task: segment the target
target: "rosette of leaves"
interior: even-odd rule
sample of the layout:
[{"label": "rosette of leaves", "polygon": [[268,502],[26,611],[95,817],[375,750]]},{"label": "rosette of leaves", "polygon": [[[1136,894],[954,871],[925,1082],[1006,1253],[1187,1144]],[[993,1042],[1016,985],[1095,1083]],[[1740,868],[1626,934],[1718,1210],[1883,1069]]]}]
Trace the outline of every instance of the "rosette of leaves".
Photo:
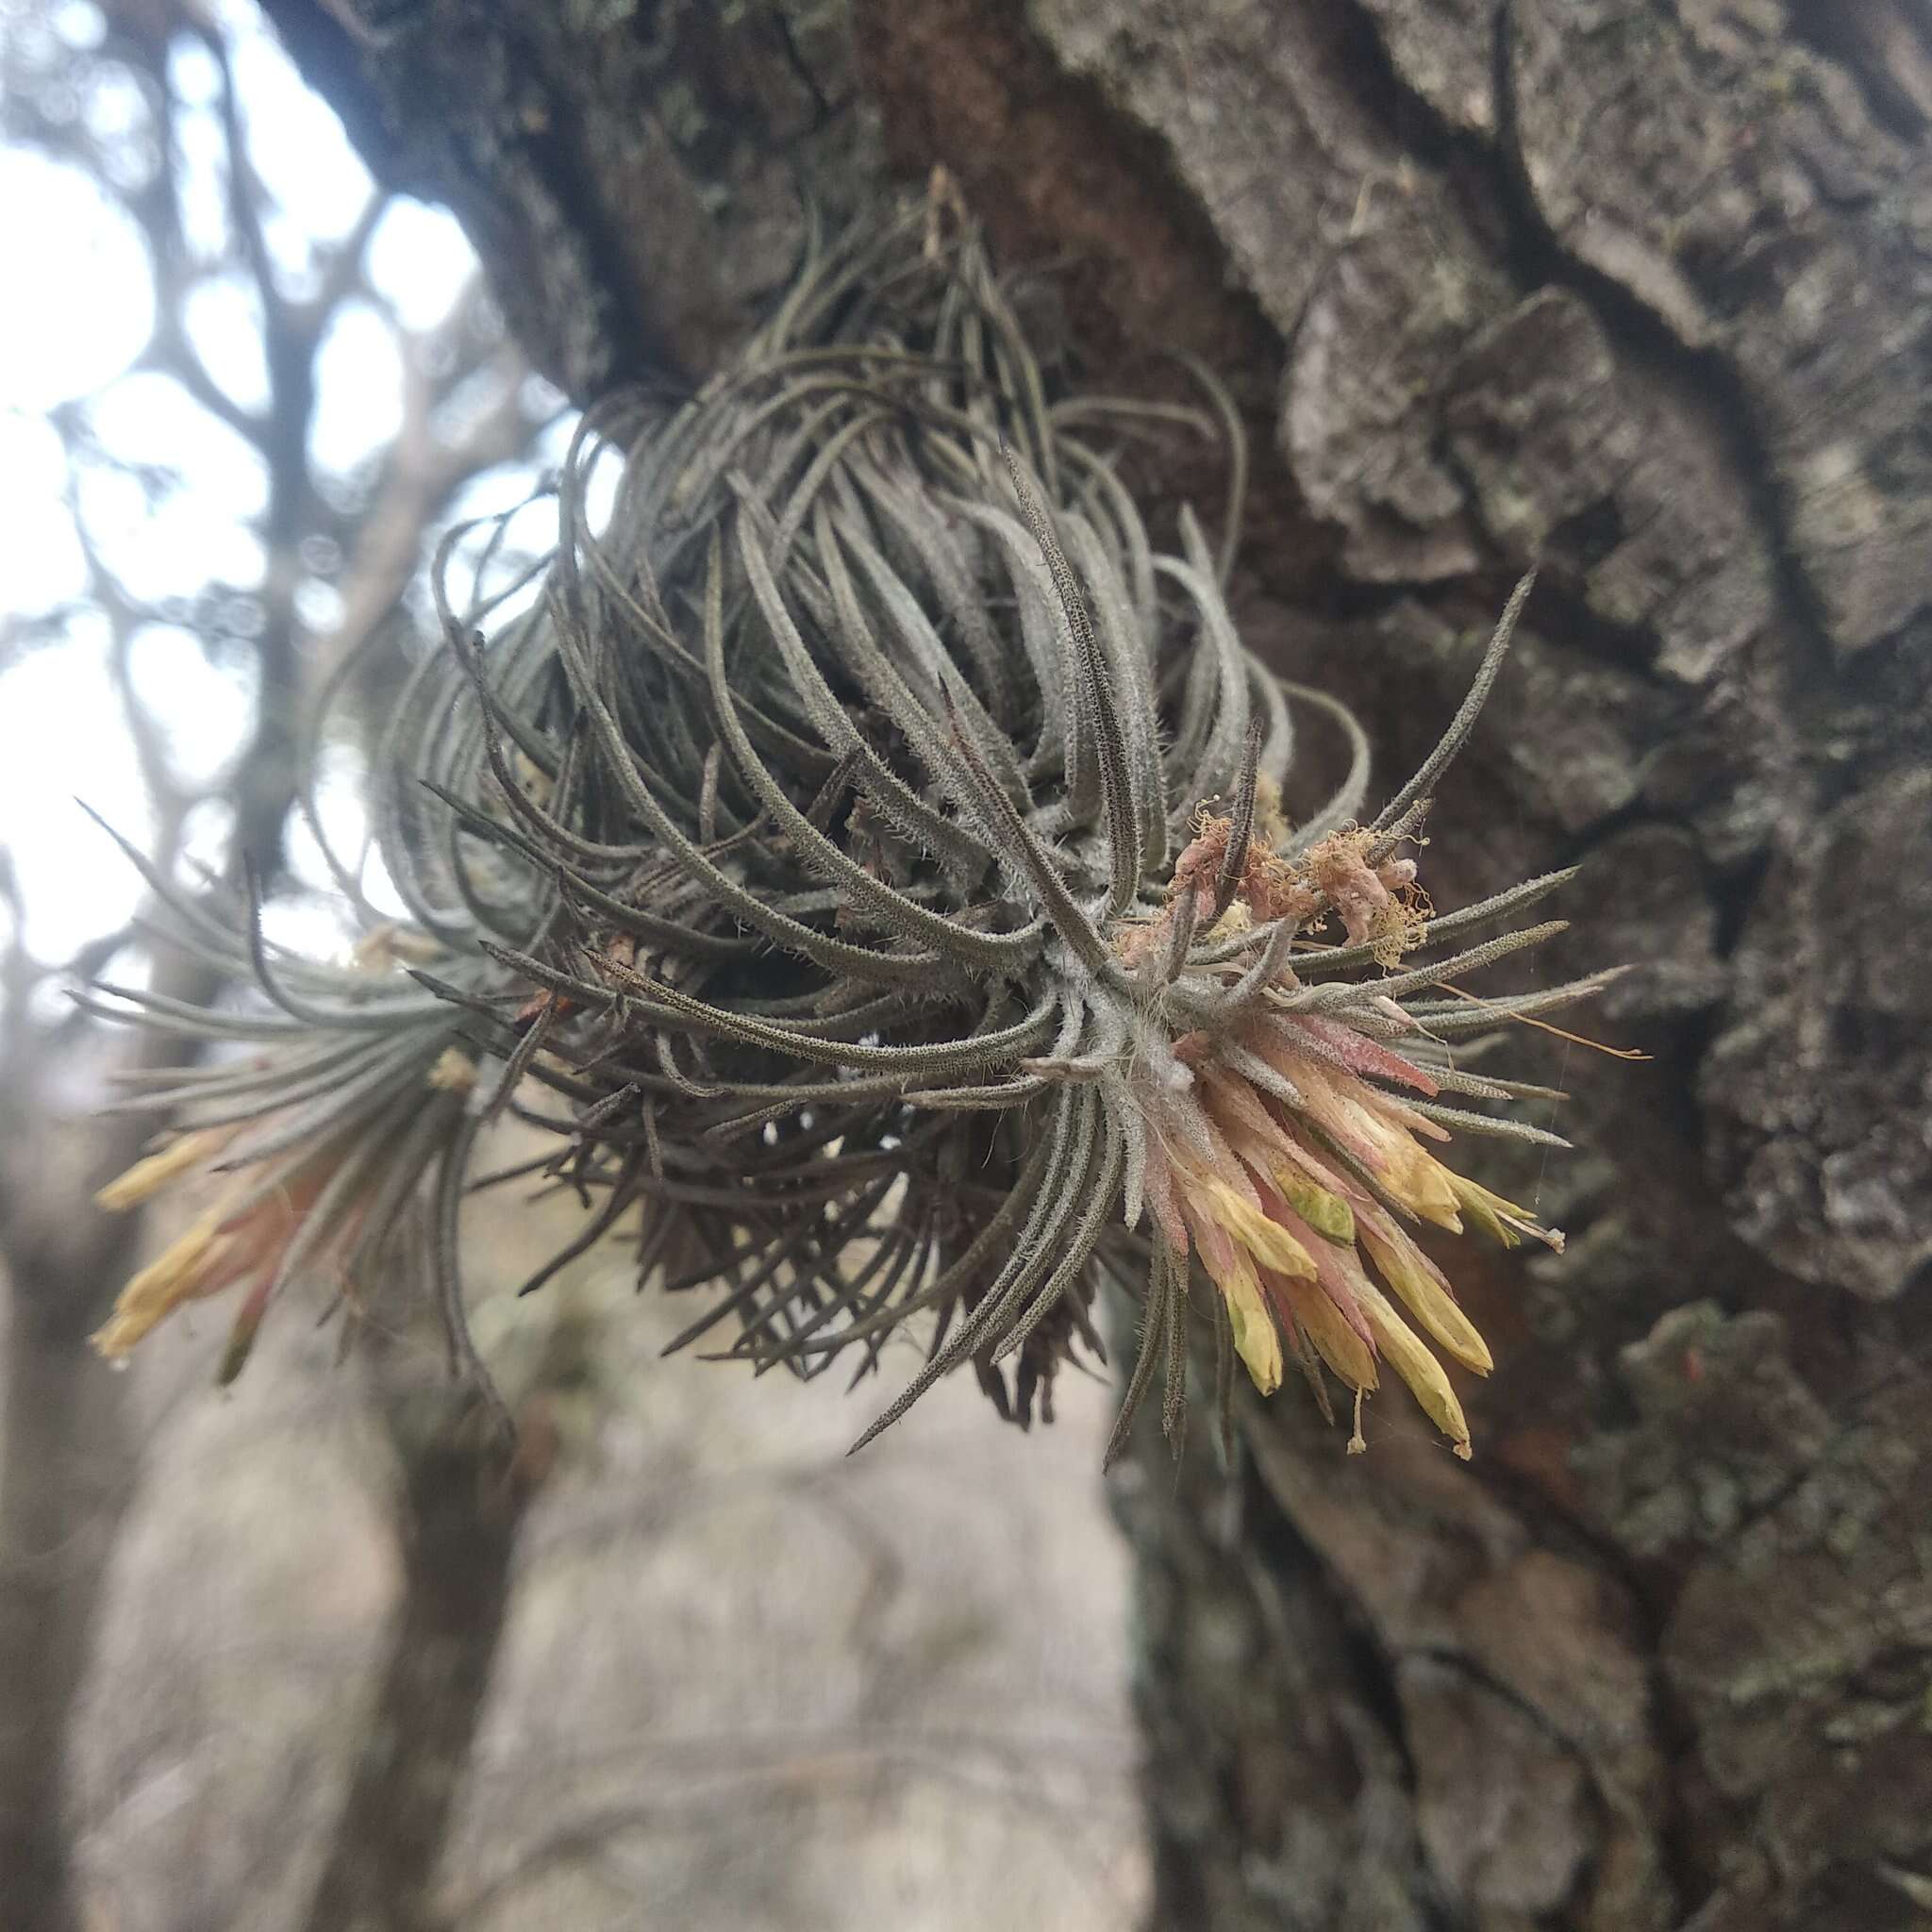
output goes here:
[{"label": "rosette of leaves", "polygon": [[[1454,1064],[1459,1037],[1573,998],[1595,981],[1471,1005],[1441,987],[1559,928],[1509,924],[1563,874],[1434,918],[1407,856],[1429,795],[1495,676],[1528,584],[1512,600],[1466,704],[1424,768],[1371,813],[1363,734],[1339,704],[1281,681],[1242,646],[1223,596],[1241,508],[1239,457],[1218,552],[1189,510],[1158,544],[1115,456],[1144,421],[1130,405],[1084,395],[1039,355],[976,240],[909,215],[824,249],[731,365],[687,400],[623,399],[585,419],[557,486],[562,537],[532,601],[456,610],[445,587],[440,646],[413,665],[375,751],[374,837],[410,916],[339,967],[277,955],[251,914],[227,922],[156,879],[192,944],[260,988],[258,1005],[208,1013],[123,991],[144,1021],[237,1048],[134,1102],[175,1109],[174,1136],[109,1193],[125,1202],[191,1170],[215,1190],[204,1217],[133,1284],[99,1342],[116,1355],[175,1305],[227,1288],[242,1292],[232,1363],[284,1285],[314,1275],[359,1309],[383,1277],[433,1280],[459,1363],[482,1379],[464,1329],[456,1233],[479,1134],[506,1109],[547,1133],[553,1149],[512,1170],[581,1194],[583,1229],[534,1282],[614,1235],[635,1238],[637,1273],[699,1303],[678,1341],[811,1376],[846,1358],[862,1374],[909,1324],[927,1357],[868,1437],[955,1366],[970,1363],[1002,1412],[1027,1422],[1070,1354],[1102,1355],[1091,1306],[1104,1278],[1124,1284],[1142,1310],[1127,1414],[1164,1373],[1169,1432],[1181,1428],[1192,1330],[1224,1391],[1236,1360],[1269,1392],[1291,1362],[1361,1397],[1391,1368],[1462,1454],[1470,1437],[1441,1357],[1482,1372],[1490,1357],[1415,1232],[1471,1221],[1507,1242],[1542,1229],[1436,1155],[1451,1133],[1541,1135],[1471,1105],[1540,1091]],[[1281,808],[1300,724],[1347,745],[1347,780],[1298,826]],[[615,503],[593,519],[594,482],[615,470]]]}]

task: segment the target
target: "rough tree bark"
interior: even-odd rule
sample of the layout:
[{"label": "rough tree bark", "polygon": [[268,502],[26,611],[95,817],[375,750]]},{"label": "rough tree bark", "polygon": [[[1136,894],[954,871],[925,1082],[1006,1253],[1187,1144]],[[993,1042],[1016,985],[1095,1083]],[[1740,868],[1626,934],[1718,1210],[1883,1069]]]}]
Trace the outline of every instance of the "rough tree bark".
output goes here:
[{"label": "rough tree bark", "polygon": [[1197,1456],[1176,1489],[1151,1457],[1120,1504],[1141,1561],[1149,1792],[1162,1926],[1833,1928],[1922,1924],[1932,1907],[1932,1584],[1920,1502],[1932,1471],[1932,627],[1924,552],[1932,521],[1932,17],[1916,0],[1222,0],[1210,7],[1128,0],[749,0],[742,6],[270,0],[291,45],[388,179],[453,203],[482,250],[525,345],[574,393],[710,358],[791,258],[801,182],[836,214],[887,177],[945,163],[1010,259],[1055,259],[1097,373],[1133,385],[1165,348],[1198,353],[1230,378],[1255,433],[1257,496],[1242,588],[1250,634],[1358,704],[1392,774],[1440,726],[1512,574],[1535,558],[1545,572],[1505,687],[1439,811],[1427,865],[1441,904],[1580,858],[1568,965],[1637,962],[1591,1024],[1653,1055],[1636,1065],[1573,1051],[1561,1123],[1581,1152],[1514,1174],[1574,1236],[1568,1255],[1460,1275],[1500,1360],[1473,1401],[1479,1455],[1467,1471],[1391,1419],[1361,1459],[1289,1399],[1244,1414],[1245,1469],[1232,1490]]}]

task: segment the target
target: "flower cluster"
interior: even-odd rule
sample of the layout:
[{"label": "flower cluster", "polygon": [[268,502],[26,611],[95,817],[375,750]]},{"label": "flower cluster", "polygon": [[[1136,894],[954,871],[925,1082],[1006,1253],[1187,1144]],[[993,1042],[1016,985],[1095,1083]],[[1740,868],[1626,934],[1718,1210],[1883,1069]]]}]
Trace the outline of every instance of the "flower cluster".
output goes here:
[{"label": "flower cluster", "polygon": [[[1462,1457],[1471,1453],[1464,1413],[1441,1363],[1383,1289],[1387,1288],[1437,1348],[1475,1374],[1487,1374],[1492,1358],[1439,1269],[1402,1224],[1405,1217],[1461,1233],[1464,1213],[1511,1245],[1525,1233],[1560,1246],[1560,1235],[1438,1160],[1423,1142],[1447,1141],[1449,1130],[1400,1096],[1405,1092],[1433,1102],[1442,1090],[1437,1076],[1355,1025],[1297,1006],[1302,986],[1290,957],[1262,984],[1254,1009],[1219,1033],[1189,1032],[1173,1041],[1169,1064],[1155,1054],[1137,1087],[1147,1146],[1140,1180],[1156,1231],[1174,1257],[1195,1254],[1224,1300],[1236,1351],[1263,1395],[1279,1387],[1287,1345],[1320,1391],[1319,1363],[1356,1393],[1358,1422],[1350,1447],[1360,1448],[1359,1398],[1378,1385],[1377,1361],[1387,1360]],[[1391,962],[1427,934],[1414,905],[1414,861],[1378,856],[1386,843],[1351,827],[1328,835],[1293,866],[1256,841],[1219,925],[1246,931],[1262,919],[1299,924],[1332,908],[1355,943]],[[1208,914],[1234,829],[1228,818],[1208,818],[1176,864],[1171,904],[1161,918],[1120,930],[1115,944],[1128,960],[1155,957],[1186,893]],[[1395,1032],[1420,1029],[1391,1000],[1379,1017]]]}]

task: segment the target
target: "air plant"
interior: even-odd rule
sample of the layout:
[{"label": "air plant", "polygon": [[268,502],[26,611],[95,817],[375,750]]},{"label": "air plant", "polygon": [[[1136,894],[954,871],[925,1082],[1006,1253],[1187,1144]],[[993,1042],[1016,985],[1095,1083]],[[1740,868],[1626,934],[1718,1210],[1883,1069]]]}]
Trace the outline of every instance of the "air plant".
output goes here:
[{"label": "air plant", "polygon": [[[116,1206],[192,1170],[225,1191],[126,1291],[97,1344],[118,1357],[175,1306],[241,1288],[233,1366],[285,1284],[319,1274],[356,1307],[382,1275],[411,1267],[434,1284],[458,1364],[487,1387],[465,1328],[456,1233],[479,1135],[505,1111],[547,1132],[554,1148],[484,1182],[537,1174],[579,1191],[585,1226],[527,1287],[619,1231],[635,1233],[638,1280],[704,1294],[675,1346],[729,1333],[719,1353],[814,1376],[844,1356],[872,1371],[889,1336],[925,1316],[927,1359],[862,1441],[968,1361],[1002,1412],[1026,1422],[1070,1355],[1103,1354],[1091,1311],[1104,1278],[1139,1297],[1140,1346],[1115,1442],[1161,1370],[1170,1436],[1183,1426],[1191,1329],[1208,1338],[1224,1403],[1235,1358],[1266,1394],[1294,1361],[1326,1408],[1325,1373],[1361,1400],[1391,1366],[1461,1456],[1470,1433],[1440,1356],[1483,1373],[1490,1355],[1416,1234],[1420,1224],[1561,1240],[1436,1156],[1451,1131],[1555,1138],[1463,1103],[1541,1092],[1454,1064],[1457,1039],[1587,992],[1598,980],[1473,1004],[1441,988],[1561,928],[1546,923],[1481,939],[1564,882],[1556,873],[1441,918],[1419,893],[1412,850],[1428,798],[1495,678],[1529,584],[1512,597],[1466,703],[1424,767],[1366,819],[1367,742],[1343,707],[1276,677],[1241,645],[1223,596],[1241,514],[1239,453],[1219,554],[1183,508],[1174,549],[1158,549],[1114,458],[1134,406],[1057,391],[976,240],[904,217],[824,248],[732,365],[679,405],[625,397],[586,417],[557,484],[562,538],[522,613],[454,609],[440,559],[441,645],[415,664],[375,752],[374,834],[410,924],[380,924],[348,864],[329,861],[371,932],[354,962],[321,966],[268,945],[253,904],[227,922],[153,877],[194,947],[260,988],[257,1007],[208,1012],[108,988],[92,1003],[244,1052],[186,1072],[135,1102],[175,1111],[174,1138],[108,1191]],[[1352,764],[1339,791],[1297,827],[1282,813],[1298,711],[1343,736]],[[600,528],[589,510],[591,472],[610,451],[623,458],[615,506]]]}]

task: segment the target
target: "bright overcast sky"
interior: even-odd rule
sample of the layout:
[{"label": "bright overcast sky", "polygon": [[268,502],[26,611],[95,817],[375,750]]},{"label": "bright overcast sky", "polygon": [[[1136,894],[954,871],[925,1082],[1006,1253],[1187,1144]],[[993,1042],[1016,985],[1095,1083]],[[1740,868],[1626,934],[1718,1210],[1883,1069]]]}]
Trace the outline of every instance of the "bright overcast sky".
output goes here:
[{"label": "bright overcast sky", "polygon": [[[171,376],[124,374],[144,345],[153,317],[146,250],[136,229],[87,175],[29,149],[0,147],[0,251],[14,292],[0,307],[0,614],[41,614],[81,593],[85,577],[69,511],[64,451],[44,412],[102,389],[92,426],[116,456],[175,469],[182,486],[152,508],[130,480],[97,473],[80,481],[80,509],[107,563],[141,600],[192,597],[212,580],[252,586],[261,575],[261,546],[250,525],[265,501],[265,469],[256,451],[192,404]],[[150,832],[144,796],[107,669],[107,625],[85,615],[58,642],[0,659],[0,842],[9,847],[26,902],[29,950],[50,963],[125,921],[142,896],[138,879],[73,802],[77,794],[137,840]],[[218,9],[228,29],[253,161],[277,208],[266,235],[286,291],[299,296],[315,272],[315,249],[347,234],[373,188],[333,112],[305,88],[251,6],[231,1]],[[142,631],[133,651],[133,681],[159,718],[178,776],[192,784],[216,775],[245,736],[252,706],[238,665],[213,663],[193,634],[158,624]],[[312,458],[322,473],[345,474],[386,443],[400,422],[401,373],[392,331],[370,307],[349,306],[322,347]],[[455,221],[441,209],[401,201],[389,209],[368,250],[369,277],[411,330],[434,326],[467,282],[475,260]],[[197,252],[218,253],[225,234],[215,66],[199,48],[175,53],[188,231]],[[191,305],[186,325],[212,371],[244,408],[264,401],[265,377],[258,325],[247,283],[230,277],[206,286]],[[516,501],[524,487],[508,474],[479,479],[461,507],[472,515]],[[58,30],[82,45],[99,40],[100,15],[85,0],[52,8]],[[80,108],[103,134],[141,106],[108,87]],[[337,787],[328,816],[355,824],[353,780]],[[304,616],[325,627],[329,592],[317,585]],[[199,828],[210,847],[221,827],[210,821]]]}]

